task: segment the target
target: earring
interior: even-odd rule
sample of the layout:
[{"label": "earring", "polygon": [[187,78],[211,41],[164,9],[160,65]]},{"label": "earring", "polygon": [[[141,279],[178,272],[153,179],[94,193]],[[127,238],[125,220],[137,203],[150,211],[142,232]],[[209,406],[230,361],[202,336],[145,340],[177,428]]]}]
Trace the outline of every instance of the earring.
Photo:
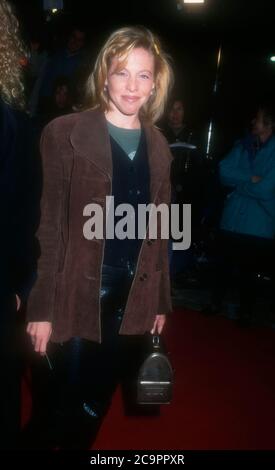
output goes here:
[{"label": "earring", "polygon": [[151,97],[154,93],[155,95],[155,87],[153,87],[150,93]]}]

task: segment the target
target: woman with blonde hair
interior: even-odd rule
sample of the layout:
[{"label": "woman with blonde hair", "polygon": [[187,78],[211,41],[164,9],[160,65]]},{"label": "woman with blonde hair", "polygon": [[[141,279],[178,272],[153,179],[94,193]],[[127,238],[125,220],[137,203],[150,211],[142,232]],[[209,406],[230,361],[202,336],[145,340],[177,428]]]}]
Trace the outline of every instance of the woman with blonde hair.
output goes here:
[{"label": "woman with blonde hair", "polygon": [[[161,239],[159,225],[157,239],[151,239],[145,227],[143,239],[138,237],[137,212],[141,204],[169,204],[170,198],[169,176],[171,157],[166,141],[154,125],[163,112],[172,79],[172,74],[168,59],[155,35],[145,27],[124,27],[112,33],[100,51],[93,72],[87,82],[87,110],[56,119],[45,128],[41,142],[43,166],[43,190],[40,225],[38,235],[41,251],[36,282],[30,296],[27,312],[28,322],[27,329],[34,347],[38,364],[34,375],[45,387],[40,392],[40,408],[34,415],[29,427],[32,438],[40,436],[40,441],[29,441],[29,447],[89,448],[108,409],[115,386],[122,377],[128,377],[138,368],[134,360],[136,348],[141,347],[146,333],[161,332],[165,323],[166,314],[171,310],[167,244],[167,239]],[[125,212],[118,212],[122,204],[132,208],[131,234],[117,233]],[[93,229],[92,214],[101,210],[108,221],[102,232],[92,236]],[[113,232],[108,225],[113,213],[116,228]],[[39,403],[38,390],[34,400]],[[51,397],[46,404],[45,397]]]},{"label": "woman with blonde hair", "polygon": [[32,267],[30,214],[33,209],[32,205],[34,201],[31,191],[33,184],[31,154],[31,135],[29,122],[24,110],[23,64],[25,60],[26,52],[20,38],[18,21],[14,14],[10,5],[6,0],[0,0],[0,34],[1,38],[0,57],[0,138],[1,142],[0,159],[0,211],[1,217],[0,252],[0,360],[2,384],[0,390],[0,423],[1,439],[0,447],[5,449],[16,447],[20,424],[20,383],[18,342],[16,320],[16,312],[27,293],[30,282]]}]

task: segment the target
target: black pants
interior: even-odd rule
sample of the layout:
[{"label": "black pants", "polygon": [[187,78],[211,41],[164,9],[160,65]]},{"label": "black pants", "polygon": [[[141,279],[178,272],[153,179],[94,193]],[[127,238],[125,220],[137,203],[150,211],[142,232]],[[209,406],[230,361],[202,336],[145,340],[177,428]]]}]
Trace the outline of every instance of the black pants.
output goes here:
[{"label": "black pants", "polygon": [[234,285],[239,288],[240,298],[240,314],[242,318],[251,316],[257,292],[259,287],[255,281],[257,273],[264,273],[270,276],[274,284],[274,242],[273,240],[221,231],[217,237],[215,247],[215,255],[216,261],[214,271],[213,280],[212,303],[219,310],[227,287]]},{"label": "black pants", "polygon": [[118,334],[133,275],[131,271],[124,269],[103,266],[101,297],[101,311],[102,343],[100,344],[76,337],[66,342],[59,344],[50,343],[48,349],[48,358],[35,356],[35,363],[33,367],[33,413],[31,421],[25,433],[25,447],[32,448],[88,449],[96,437],[98,430],[111,402],[112,396],[118,382],[123,380],[134,381],[137,372],[142,360],[143,336],[122,336]]},{"label": "black pants", "polygon": [[0,398],[0,432],[1,436],[0,443],[0,449],[13,449],[17,447],[17,441],[20,428],[20,377],[21,367],[19,349],[19,326],[16,319],[16,299],[14,294],[5,292],[5,294],[0,294],[0,365],[1,375]]}]

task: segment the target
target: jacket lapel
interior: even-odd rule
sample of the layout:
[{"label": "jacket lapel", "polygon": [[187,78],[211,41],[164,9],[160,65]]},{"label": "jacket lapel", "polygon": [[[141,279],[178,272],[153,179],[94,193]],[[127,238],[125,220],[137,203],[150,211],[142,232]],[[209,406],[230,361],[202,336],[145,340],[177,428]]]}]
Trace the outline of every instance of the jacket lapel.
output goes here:
[{"label": "jacket lapel", "polygon": [[[77,153],[86,158],[94,164],[103,172],[112,178],[112,160],[110,140],[106,122],[104,115],[100,110],[97,109],[89,110],[79,113],[79,117],[71,133],[70,137],[71,143]],[[144,126],[146,138],[149,163],[150,173],[150,189],[151,201],[154,201],[158,191],[169,170],[171,160],[167,154],[166,148],[163,147],[162,142],[155,129],[149,126]]]},{"label": "jacket lapel", "polygon": [[[159,189],[165,178],[167,178],[167,172],[171,171],[170,170],[170,162],[172,158],[169,158],[167,153],[166,146],[164,149],[163,143],[159,136],[157,132],[153,127],[145,126],[145,130],[147,145],[149,163],[150,173],[150,188],[151,202],[155,202],[154,201],[157,195]],[[168,177],[170,177],[169,173]]]},{"label": "jacket lapel", "polygon": [[71,143],[77,153],[86,158],[98,167],[103,172],[107,174],[111,179],[112,175],[112,160],[110,142],[106,121],[103,113],[97,109],[93,110],[89,109],[89,110],[79,113],[79,118],[74,127],[70,136]]}]

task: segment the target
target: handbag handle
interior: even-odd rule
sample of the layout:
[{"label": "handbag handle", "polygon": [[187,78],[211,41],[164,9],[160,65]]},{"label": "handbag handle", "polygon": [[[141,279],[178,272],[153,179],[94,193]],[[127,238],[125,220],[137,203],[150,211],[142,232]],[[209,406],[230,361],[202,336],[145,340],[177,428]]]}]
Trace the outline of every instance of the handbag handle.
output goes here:
[{"label": "handbag handle", "polygon": [[158,334],[154,334],[152,337],[152,342],[154,351],[155,350],[159,350],[161,348],[160,343],[160,336]]}]

